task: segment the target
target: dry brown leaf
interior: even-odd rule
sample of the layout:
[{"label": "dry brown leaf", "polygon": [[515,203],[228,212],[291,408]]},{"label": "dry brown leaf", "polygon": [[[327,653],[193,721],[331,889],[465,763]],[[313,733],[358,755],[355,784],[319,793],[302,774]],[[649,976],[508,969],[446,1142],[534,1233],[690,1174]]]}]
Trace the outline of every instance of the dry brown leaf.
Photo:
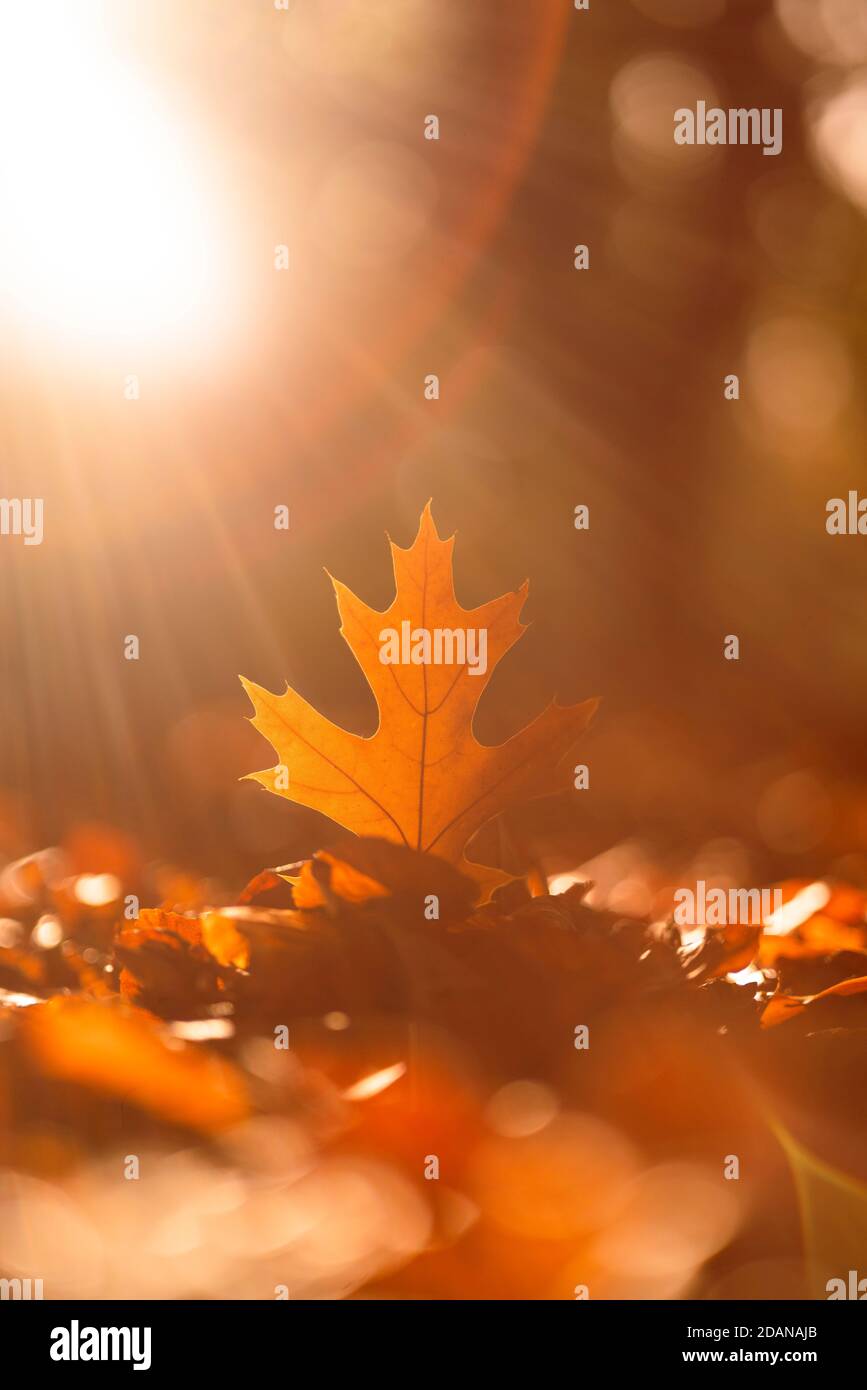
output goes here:
[{"label": "dry brown leaf", "polygon": [[299,909],[309,909],[327,906],[332,897],[355,904],[389,896],[389,890],[380,880],[373,878],[344,861],[336,858],[332,851],[317,851],[312,858],[301,866],[299,875],[294,881],[294,896]]},{"label": "dry brown leaf", "polygon": [[73,997],[60,997],[25,1010],[21,1018],[21,1034],[26,1047],[44,1074],[126,1100],[167,1121],[204,1132],[218,1131],[246,1119],[250,1109],[243,1078],[230,1062],[208,1050],[173,1040],[170,1046],[158,1021],[145,1012],[116,1000],[107,1005]]},{"label": "dry brown leaf", "polygon": [[184,1016],[211,1001],[218,993],[218,980],[213,957],[204,943],[199,919],[158,908],[142,910],[134,922],[125,923],[116,933],[114,946],[116,960],[121,967],[119,985],[125,998],[163,1016]]},{"label": "dry brown leaf", "polygon": [[802,1013],[822,1001],[867,993],[867,975],[842,981],[812,996],[798,996],[779,994],[769,1001],[762,1014],[761,1023],[764,1028],[775,1026]]},{"label": "dry brown leaf", "polygon": [[[486,822],[514,802],[552,793],[568,784],[569,753],[598,706],[595,698],[567,708],[552,702],[532,723],[501,745],[486,748],[472,733],[475,710],[497,664],[524,632],[519,618],[528,585],[472,610],[461,608],[454,595],[452,560],[454,537],[441,541],[427,505],[415,541],[407,550],[391,544],[397,596],[385,613],[368,607],[340,582],[333,581],[344,635],[374,694],[380,712],[377,733],[366,739],[336,726],[290,688],[277,696],[241,677],[256,712],[251,722],[277,750],[278,765],[251,776],[267,789],[323,813],[355,833],[383,838],[420,851],[431,852],[458,866],[488,892],[509,876],[464,858],[466,843]],[[386,628],[401,631],[404,622],[413,630],[487,631],[486,671],[472,675],[468,665],[382,664],[380,635]],[[288,787],[279,786],[283,768],[288,769]]]},{"label": "dry brown leaf", "polygon": [[66,941],[64,951],[40,949],[30,942],[26,947],[0,948],[0,990],[46,998],[61,990],[81,989],[92,996],[107,996],[113,992],[104,970],[90,962],[73,941]]},{"label": "dry brown leaf", "polygon": [[396,900],[415,912],[417,919],[422,920],[427,895],[436,894],[439,922],[469,913],[476,895],[474,883],[437,856],[425,855],[379,838],[354,837],[343,840],[329,849],[319,851],[301,866],[298,876],[292,879],[295,905],[300,909],[330,907],[336,904],[359,904],[385,898]]},{"label": "dry brown leaf", "polygon": [[748,967],[755,958],[760,942],[761,927],[757,924],[730,924],[721,928],[707,928],[705,938],[701,946],[689,959],[690,976],[701,982],[720,978]]},{"label": "dry brown leaf", "polygon": [[759,959],[761,965],[774,966],[781,960],[820,957],[836,952],[846,951],[864,953],[867,948],[867,931],[860,927],[850,925],[818,912],[807,921],[790,932],[782,935],[773,935],[766,932],[762,935]]},{"label": "dry brown leaf", "polygon": [[[225,908],[202,913],[201,924],[202,939],[206,949],[220,965],[243,970],[247,970],[249,963],[249,945],[237,930],[235,919],[242,909]],[[256,912],[251,909],[244,909],[245,915]]]},{"label": "dry brown leaf", "polygon": [[237,899],[237,906],[254,905],[262,905],[272,907],[290,907],[295,903],[289,886],[291,882],[287,869],[267,869],[258,873],[249,881]]}]

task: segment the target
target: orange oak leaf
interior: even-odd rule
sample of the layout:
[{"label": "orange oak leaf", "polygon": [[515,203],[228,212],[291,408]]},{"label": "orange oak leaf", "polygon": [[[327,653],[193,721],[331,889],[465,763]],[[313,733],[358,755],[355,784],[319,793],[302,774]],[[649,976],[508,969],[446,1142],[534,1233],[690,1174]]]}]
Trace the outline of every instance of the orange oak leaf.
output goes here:
[{"label": "orange oak leaf", "polygon": [[[510,876],[465,858],[466,844],[483,825],[512,803],[558,791],[569,783],[569,754],[599,705],[595,698],[566,708],[553,700],[535,720],[500,746],[482,746],[472,733],[475,710],[497,664],[526,629],[519,619],[528,585],[473,609],[462,608],[454,594],[452,558],[454,538],[440,539],[427,504],[414,542],[407,550],[390,542],[397,595],[386,612],[371,609],[339,581],[333,580],[343,634],[374,693],[380,720],[375,734],[363,738],[333,724],[291,688],[277,696],[241,677],[256,712],[251,722],[271,743],[280,759],[276,767],[250,775],[269,790],[323,813],[353,833],[381,837],[443,858],[466,872],[487,894]],[[414,648],[417,655],[434,660],[406,661]]]},{"label": "orange oak leaf", "polygon": [[775,995],[764,1008],[761,1018],[761,1026],[765,1028],[775,1026],[798,1015],[824,1001],[867,993],[867,977],[857,977],[844,980],[814,995],[796,996],[781,994]]}]

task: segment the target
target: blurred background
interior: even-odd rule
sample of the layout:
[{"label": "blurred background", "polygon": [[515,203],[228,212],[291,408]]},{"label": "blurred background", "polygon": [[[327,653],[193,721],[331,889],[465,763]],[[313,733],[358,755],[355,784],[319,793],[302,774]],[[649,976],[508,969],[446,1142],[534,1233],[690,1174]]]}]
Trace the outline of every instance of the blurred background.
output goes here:
[{"label": "blurred background", "polygon": [[[863,538],[826,535],[826,500],[867,486],[863,444],[867,211],[867,10],[857,0],[630,0],[577,13],[570,2],[335,0],[276,8],[265,0],[67,1],[1,19],[4,215],[0,277],[0,446],[4,496],[45,498],[45,543],[0,538],[0,850],[7,860],[61,842],[81,871],[126,873],[137,859],[171,860],[230,884],[327,843],[328,824],[238,778],[273,761],[267,745],[250,729],[238,672],[275,691],[287,680],[338,723],[372,733],[374,703],[342,639],[326,568],[380,608],[393,594],[385,532],[406,546],[429,495],[441,534],[457,529],[457,595],[468,607],[530,579],[529,630],[485,694],[476,731],[484,742],[505,739],[549,699],[604,698],[586,748],[591,790],[513,814],[510,834],[553,872],[591,863],[609,906],[647,912],[673,873],[755,882],[831,873],[867,884],[867,554]],[[705,103],[783,108],[783,152],[673,144],[673,110]],[[725,374],[740,375],[740,401],[723,398]],[[740,636],[740,661],[723,660],[725,635]],[[575,244],[590,246],[590,270],[573,269]],[[577,504],[590,506],[590,531],[573,529]],[[422,138],[427,114],[440,118],[440,141]],[[140,637],[140,660],[124,660],[126,635]],[[273,528],[277,505],[290,507],[289,532]],[[439,375],[440,399],[424,399],[424,378]],[[275,270],[275,247],[288,247],[288,270]]]}]

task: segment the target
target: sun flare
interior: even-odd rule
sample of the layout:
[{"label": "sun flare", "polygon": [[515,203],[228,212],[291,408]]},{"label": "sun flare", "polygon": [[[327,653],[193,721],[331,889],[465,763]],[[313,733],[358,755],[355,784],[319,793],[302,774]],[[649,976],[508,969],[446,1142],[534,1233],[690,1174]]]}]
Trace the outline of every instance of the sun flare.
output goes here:
[{"label": "sun flare", "polygon": [[76,0],[70,4],[33,8],[5,5],[0,10],[0,176],[6,200],[0,233],[0,292],[19,322],[69,340],[77,350],[109,344],[175,343],[213,333],[220,278],[214,231],[216,197],[192,136],[159,90],[113,49],[96,4]]}]

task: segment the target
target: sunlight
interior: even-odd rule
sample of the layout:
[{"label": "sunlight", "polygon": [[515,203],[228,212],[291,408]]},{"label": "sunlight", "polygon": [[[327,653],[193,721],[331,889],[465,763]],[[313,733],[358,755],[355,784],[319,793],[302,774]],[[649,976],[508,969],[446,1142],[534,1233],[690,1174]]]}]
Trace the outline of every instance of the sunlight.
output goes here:
[{"label": "sunlight", "polygon": [[214,211],[205,190],[202,160],[158,91],[150,89],[141,74],[114,52],[100,21],[100,6],[87,0],[60,5],[0,6],[0,170],[5,202],[0,238],[0,291],[23,324],[49,330],[81,350],[93,345],[171,343],[212,333],[219,285],[213,235]]},{"label": "sunlight", "polygon": [[350,1101],[360,1101],[369,1099],[379,1094],[391,1086],[405,1075],[407,1069],[405,1063],[399,1062],[393,1065],[370,1074],[358,1081],[343,1092],[343,1099]]},{"label": "sunlight", "polygon": [[786,935],[809,920],[816,913],[821,912],[831,898],[831,890],[827,884],[817,880],[801,890],[788,902],[767,916],[764,923],[764,931],[766,935]]}]

